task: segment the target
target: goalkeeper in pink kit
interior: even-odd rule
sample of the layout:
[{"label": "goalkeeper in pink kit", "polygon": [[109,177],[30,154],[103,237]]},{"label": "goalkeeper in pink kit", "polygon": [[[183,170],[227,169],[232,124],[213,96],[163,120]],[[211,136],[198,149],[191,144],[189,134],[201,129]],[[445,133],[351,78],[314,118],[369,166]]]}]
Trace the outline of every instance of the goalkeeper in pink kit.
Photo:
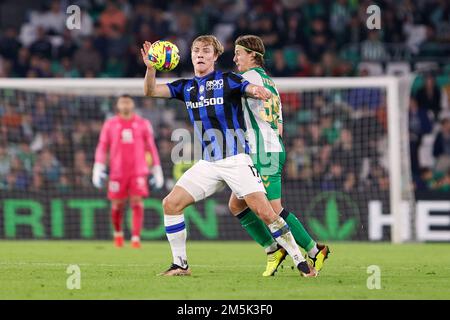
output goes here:
[{"label": "goalkeeper in pink kit", "polygon": [[[154,140],[152,127],[149,121],[134,113],[134,100],[128,95],[123,95],[118,98],[117,103],[118,114],[105,122],[102,128],[95,155],[95,161],[92,178],[93,185],[97,188],[102,188],[107,177],[106,169],[107,165],[107,156],[109,152],[109,168],[108,197],[111,201],[111,214],[114,231],[114,240],[117,247],[123,247],[123,238],[122,223],[127,199],[129,199],[132,212],[132,248],[140,248],[140,235],[143,223],[143,198],[149,195],[148,184],[157,189],[163,187],[164,181],[159,155]],[[151,172],[147,161],[147,154],[151,155]]]}]

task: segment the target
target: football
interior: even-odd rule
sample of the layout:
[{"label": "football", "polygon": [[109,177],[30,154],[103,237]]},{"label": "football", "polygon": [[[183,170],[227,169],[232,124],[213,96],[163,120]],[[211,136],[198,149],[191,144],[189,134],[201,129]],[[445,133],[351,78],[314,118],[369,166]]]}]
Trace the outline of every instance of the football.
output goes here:
[{"label": "football", "polygon": [[179,55],[179,51],[176,45],[168,41],[155,41],[151,46],[148,52],[148,56],[150,61],[152,65],[156,70],[165,72],[173,70],[178,64],[180,59]]}]

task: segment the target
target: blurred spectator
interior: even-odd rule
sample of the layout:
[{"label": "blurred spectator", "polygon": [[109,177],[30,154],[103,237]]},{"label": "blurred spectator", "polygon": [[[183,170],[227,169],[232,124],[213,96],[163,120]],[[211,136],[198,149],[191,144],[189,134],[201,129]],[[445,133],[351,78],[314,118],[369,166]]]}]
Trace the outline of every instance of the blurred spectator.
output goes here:
[{"label": "blurred spectator", "polygon": [[50,5],[50,9],[44,13],[43,12],[42,19],[42,23],[39,25],[43,26],[46,31],[51,34],[62,34],[66,25],[66,20],[67,16],[61,7],[61,2],[57,0],[53,0]]},{"label": "blurred spectator", "polygon": [[344,181],[343,176],[343,169],[341,165],[337,163],[333,162],[330,167],[329,172],[326,173],[323,180],[321,185],[321,189],[324,191],[339,190],[343,190],[343,186]]},{"label": "blurred spectator", "polygon": [[283,36],[283,45],[286,46],[298,46],[305,42],[302,36],[302,31],[301,27],[299,23],[300,17],[295,11],[294,13],[290,13],[287,19],[286,31]]},{"label": "blurred spectator", "polygon": [[273,68],[271,74],[272,76],[277,77],[284,77],[289,76],[290,72],[285,60],[284,55],[282,50],[275,50],[274,54],[273,55]]},{"label": "blurred spectator", "polygon": [[15,57],[14,61],[13,72],[16,77],[25,77],[30,67],[30,54],[28,49],[24,47],[23,47],[19,49],[17,57]]},{"label": "blurred spectator", "polygon": [[47,38],[46,32],[44,28],[40,25],[37,29],[37,36],[36,40],[32,43],[29,49],[31,54],[36,55],[43,58],[50,58],[52,55],[52,46],[50,42]]},{"label": "blurred spectator", "polygon": [[56,157],[61,163],[65,168],[72,168],[74,165],[74,161],[73,156],[74,152],[72,144],[70,138],[61,131],[56,131],[53,138],[54,141],[51,147],[52,152],[54,153]]},{"label": "blurred spectator", "polygon": [[127,37],[123,37],[121,32],[117,26],[113,25],[107,38],[106,49],[108,59],[114,58],[115,59],[123,59],[124,56],[128,48],[129,42]]},{"label": "blurred spectator", "polygon": [[255,31],[256,35],[260,36],[264,43],[265,48],[269,51],[280,48],[282,41],[281,35],[277,29],[274,24],[273,17],[270,15],[266,14],[259,18],[257,29]]},{"label": "blurred spectator", "polygon": [[439,114],[441,110],[441,93],[440,89],[437,85],[434,76],[429,73],[425,78],[425,82],[423,87],[422,87],[416,92],[415,97],[417,101],[419,108],[424,108],[422,109],[433,111],[434,119],[438,119]]},{"label": "blurred spectator", "polygon": [[388,54],[384,45],[380,40],[379,31],[371,30],[368,34],[368,38],[361,43],[361,59],[368,61],[379,60],[383,61],[383,60],[388,58]]},{"label": "blurred spectator", "polygon": [[7,131],[7,140],[11,142],[18,142],[21,136],[21,129],[22,115],[15,110],[9,103],[4,106],[4,112],[0,119],[0,124],[6,127]]},{"label": "blurred spectator", "polygon": [[32,116],[33,122],[34,127],[37,133],[38,132],[49,133],[52,129],[53,124],[49,115],[47,111],[46,105],[44,97],[38,97],[40,98],[36,99],[35,105],[35,109]]},{"label": "blurred spectator", "polygon": [[30,178],[21,161],[17,157],[13,157],[12,159],[11,166],[11,170],[10,174],[7,179],[9,180],[8,183],[8,187],[14,190],[26,191],[27,190],[30,183]]},{"label": "blurred spectator", "polygon": [[32,172],[34,165],[36,161],[36,153],[32,151],[29,144],[25,142],[19,143],[19,147],[16,153],[17,158],[20,160],[23,165],[25,170],[30,173]]},{"label": "blurred spectator", "polygon": [[425,191],[430,189],[431,184],[433,177],[433,172],[431,168],[424,167],[419,170],[420,175],[413,176],[413,178],[415,190],[420,191]]},{"label": "blurred spectator", "polygon": [[39,66],[40,72],[40,77],[43,77],[48,78],[53,76],[51,68],[51,63],[49,59],[43,59],[45,58],[41,59],[40,60],[40,68]]},{"label": "blurred spectator", "polygon": [[54,186],[59,179],[61,172],[61,166],[59,162],[53,154],[47,149],[43,149],[40,153],[34,168],[34,174],[42,175],[44,179],[44,183],[49,186]]},{"label": "blurred spectator", "polygon": [[63,40],[61,45],[59,45],[56,49],[56,58],[59,59],[69,58],[70,59],[72,58],[77,49],[77,45],[73,38],[71,33],[69,30],[65,30],[63,34]]},{"label": "blurred spectator", "polygon": [[71,182],[69,178],[66,174],[62,174],[56,186],[57,191],[63,193],[69,193],[73,191],[73,188]]},{"label": "blurred spectator", "polygon": [[352,8],[348,0],[337,0],[332,2],[329,19],[330,29],[333,33],[335,37],[338,44],[340,45],[344,43],[346,37],[346,33],[348,32],[350,21],[352,13]]},{"label": "blurred spectator", "polygon": [[247,34],[251,34],[253,33],[250,27],[250,23],[249,18],[247,14],[243,14],[238,17],[238,18],[235,24],[235,25],[234,31],[230,39],[234,42],[239,36]]},{"label": "blurred spectator", "polygon": [[109,0],[105,9],[100,15],[99,20],[102,32],[106,37],[111,37],[116,32],[123,34],[126,28],[127,19],[125,15],[117,6],[114,1]]},{"label": "blurred spectator", "polygon": [[432,130],[432,122],[428,114],[427,110],[423,108],[419,108],[417,102],[414,98],[411,97],[409,107],[409,131],[410,147],[411,165],[411,169],[414,175],[418,175],[420,166],[419,159],[419,148],[421,144],[423,135],[430,133]]},{"label": "blurred spectator", "polygon": [[360,175],[361,168],[362,162],[362,158],[361,153],[359,149],[355,147],[353,140],[353,136],[350,130],[344,128],[341,132],[339,139],[333,147],[331,157],[334,161],[340,164],[346,174],[351,173],[356,177]]},{"label": "blurred spectator", "polygon": [[304,140],[301,138],[295,138],[293,143],[288,152],[287,167],[288,177],[291,179],[305,179],[310,171],[311,171],[312,161],[308,148],[306,148]]},{"label": "blurred spectator", "polygon": [[82,188],[90,188],[92,185],[91,180],[92,168],[90,164],[88,164],[86,153],[82,150],[77,150],[74,155],[74,168],[75,186]]},{"label": "blurred spectator", "polygon": [[310,60],[314,62],[319,62],[323,54],[328,50],[332,50],[334,47],[333,41],[326,26],[326,22],[321,18],[317,18],[312,21],[311,28],[311,34],[306,36],[311,40],[307,47],[306,46],[306,51]]},{"label": "blurred spectator", "polygon": [[341,75],[342,72],[341,67],[342,65],[338,60],[334,52],[328,51],[323,54],[321,64],[323,66],[324,72],[324,76],[337,76]]},{"label": "blurred spectator", "polygon": [[79,72],[78,71],[72,63],[69,57],[64,57],[60,60],[59,64],[58,62],[54,64],[52,73],[56,75],[54,76],[65,78],[76,78],[80,76]]},{"label": "blurred spectator", "polygon": [[85,74],[90,72],[97,74],[101,71],[102,63],[100,55],[97,51],[93,46],[91,38],[85,38],[82,43],[82,47],[78,49],[75,53],[73,62],[74,64],[81,74]]},{"label": "blurred spectator", "polygon": [[448,192],[450,192],[450,167],[446,172],[442,174],[438,174],[438,175],[435,179],[431,185],[431,189],[439,191]]},{"label": "blurred spectator", "polygon": [[300,52],[297,56],[297,69],[294,71],[293,76],[303,77],[307,77],[312,75],[312,66],[306,54]]},{"label": "blurred spectator", "polygon": [[6,179],[7,174],[10,172],[11,166],[11,158],[7,151],[7,150],[4,146],[0,145],[0,180],[2,180]]},{"label": "blurred spectator", "polygon": [[436,136],[434,141],[433,148],[433,155],[435,158],[436,162],[435,166],[435,170],[439,172],[446,172],[450,167],[450,118],[444,118],[441,122],[441,126],[440,130]]},{"label": "blurred spectator", "polygon": [[0,56],[2,56],[6,59],[8,59],[12,61],[15,61],[18,55],[19,50],[21,47],[21,45],[17,38],[18,37],[17,32],[18,31],[14,28],[10,27],[5,30],[3,34],[0,34]]},{"label": "blurred spectator", "polygon": [[400,43],[404,42],[404,37],[402,27],[402,23],[398,17],[395,13],[395,7],[392,7],[387,10],[383,10],[382,19],[382,38],[384,42],[391,43]]}]

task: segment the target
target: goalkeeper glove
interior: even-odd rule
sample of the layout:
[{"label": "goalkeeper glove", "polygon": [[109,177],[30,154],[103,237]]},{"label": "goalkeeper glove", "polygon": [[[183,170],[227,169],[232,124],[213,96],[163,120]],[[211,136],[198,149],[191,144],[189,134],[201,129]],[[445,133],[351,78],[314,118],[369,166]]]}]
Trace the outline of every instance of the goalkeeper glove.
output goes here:
[{"label": "goalkeeper glove", "polygon": [[107,179],[106,167],[104,164],[100,163],[95,163],[93,169],[92,178],[92,182],[95,187],[99,189],[101,189],[104,185],[105,180]]},{"label": "goalkeeper glove", "polygon": [[164,185],[164,179],[163,172],[161,166],[158,165],[153,167],[151,177],[150,175],[149,183],[151,187],[152,190],[159,189],[161,189]]}]

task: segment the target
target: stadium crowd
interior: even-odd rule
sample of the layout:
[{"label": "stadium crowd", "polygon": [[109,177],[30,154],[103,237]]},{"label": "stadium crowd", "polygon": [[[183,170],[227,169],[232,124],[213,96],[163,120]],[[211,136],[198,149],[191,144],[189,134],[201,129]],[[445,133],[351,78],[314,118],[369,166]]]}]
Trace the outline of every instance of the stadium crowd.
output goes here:
[{"label": "stadium crowd", "polygon": [[[362,68],[361,62],[374,62],[384,66],[391,60],[416,61],[435,60],[433,72],[418,76],[414,84],[409,109],[411,166],[416,189],[450,191],[450,119],[447,115],[450,102],[450,61],[445,58],[450,56],[450,3],[444,0],[416,1],[378,1],[382,11],[382,30],[369,30],[365,25],[367,17],[366,8],[372,2],[351,0],[239,1],[218,0],[212,5],[203,0],[180,1],[71,1],[82,6],[81,29],[71,30],[66,29],[66,1],[35,1],[17,25],[2,26],[0,34],[0,77],[42,78],[47,77],[142,77],[145,69],[137,51],[144,40],[154,41],[163,38],[175,42],[180,49],[181,63],[173,72],[159,76],[190,76],[192,72],[189,50],[190,41],[199,34],[214,33],[224,42],[226,51],[219,60],[219,68],[233,69],[233,42],[237,35],[251,33],[261,36],[266,44],[265,60],[269,74],[275,77],[298,76],[308,77],[370,75],[370,68]],[[90,177],[94,151],[102,121],[115,110],[113,97],[73,97],[62,94],[42,95],[0,88],[0,189],[24,191],[57,190],[62,192],[92,188]],[[386,127],[386,108],[383,92],[371,91],[366,92],[344,92],[344,103],[336,104],[329,93],[317,92],[310,94],[282,94],[285,123],[285,142],[288,155],[284,178],[325,190],[342,190],[351,191],[364,188],[388,189],[388,176],[382,160]],[[163,108],[151,99],[138,99],[141,113],[153,121],[165,173],[175,178],[183,168],[171,165],[170,154],[174,143],[170,140],[172,129],[185,125],[183,108]],[[366,95],[368,100],[357,103],[353,95]],[[432,149],[423,156],[424,145]]]},{"label": "stadium crowd", "polygon": [[194,37],[200,34],[214,33],[225,44],[226,52],[218,64],[223,68],[232,68],[233,42],[238,35],[251,33],[261,36],[267,48],[266,59],[268,69],[273,76],[344,76],[358,74],[357,61],[387,61],[391,58],[417,58],[435,56],[450,56],[450,4],[446,0],[398,1],[378,1],[381,8],[382,28],[378,30],[370,30],[365,26],[368,16],[366,9],[373,1],[339,0],[240,1],[218,0],[212,5],[206,0],[143,1],[79,0],[70,2],[81,6],[80,29],[69,30],[66,26],[68,1],[54,1],[34,1],[19,18],[15,25],[3,25],[0,37],[0,76],[7,77],[142,77],[143,71],[138,49],[144,40],[155,41],[163,38],[173,41],[180,48],[181,64],[175,71],[177,76],[192,72],[190,61],[189,46]]}]

